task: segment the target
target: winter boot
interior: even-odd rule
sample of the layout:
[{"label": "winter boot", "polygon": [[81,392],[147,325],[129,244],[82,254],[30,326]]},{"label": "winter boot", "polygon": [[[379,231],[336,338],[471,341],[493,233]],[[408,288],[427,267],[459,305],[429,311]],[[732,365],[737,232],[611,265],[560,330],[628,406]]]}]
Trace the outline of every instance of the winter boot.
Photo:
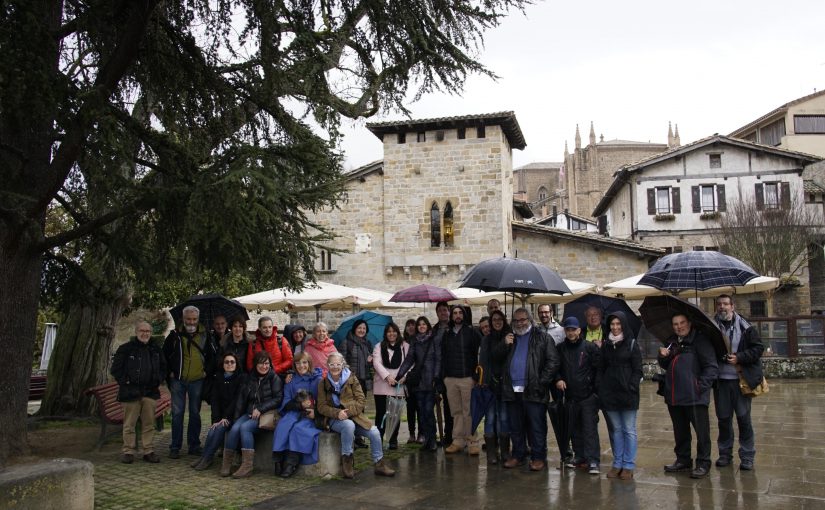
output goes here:
[{"label": "winter boot", "polygon": [[273,472],[274,476],[280,476],[282,472],[283,468],[284,458],[284,452],[272,452],[273,468]]},{"label": "winter boot", "polygon": [[286,457],[284,462],[282,471],[280,473],[281,478],[288,478],[292,476],[297,472],[300,459],[301,455],[299,453],[290,451]]},{"label": "winter boot", "polygon": [[235,450],[225,448],[223,451],[222,466],[219,474],[223,477],[227,477],[230,476],[233,462],[235,455]]},{"label": "winter boot", "polygon": [[375,475],[380,476],[392,477],[395,475],[395,471],[388,466],[385,462],[383,458],[374,464],[374,471]]},{"label": "winter boot", "polygon": [[486,447],[487,465],[497,465],[499,461],[498,438],[494,435],[485,435],[484,438],[487,449]]},{"label": "winter boot", "polygon": [[510,434],[499,434],[498,439],[499,452],[499,456],[502,462],[510,457]]},{"label": "winter boot", "polygon": [[354,462],[353,453],[348,455],[342,455],[342,471],[344,479],[350,479],[354,478],[355,473],[354,466]]},{"label": "winter boot", "polygon": [[199,459],[198,464],[194,466],[194,470],[200,471],[208,469],[212,465],[213,461],[213,456],[204,456]]},{"label": "winter boot", "polygon": [[249,476],[252,474],[253,468],[254,455],[255,453],[254,449],[241,449],[242,457],[242,462],[240,468],[233,474],[233,478],[244,478]]}]

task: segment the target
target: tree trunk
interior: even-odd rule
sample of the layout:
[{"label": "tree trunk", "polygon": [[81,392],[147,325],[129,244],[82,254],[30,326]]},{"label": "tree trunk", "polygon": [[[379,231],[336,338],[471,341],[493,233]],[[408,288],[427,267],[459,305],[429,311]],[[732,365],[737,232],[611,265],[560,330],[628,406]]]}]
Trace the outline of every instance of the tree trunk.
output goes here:
[{"label": "tree trunk", "polygon": [[90,297],[91,303],[73,302],[67,313],[65,322],[60,325],[49,365],[46,392],[39,412],[40,416],[71,415],[89,415],[97,412],[94,399],[85,395],[85,389],[108,382],[112,345],[116,324],[130,301],[131,295],[126,287],[107,294],[106,298]]},{"label": "tree trunk", "polygon": [[0,399],[0,472],[10,457],[28,454],[27,435],[27,405],[36,330],[41,260],[40,256],[31,252],[27,243],[9,239],[9,231],[0,226],[0,280],[3,286],[0,296],[0,351],[5,359],[4,367],[0,372],[0,386],[3,390],[3,395]]}]

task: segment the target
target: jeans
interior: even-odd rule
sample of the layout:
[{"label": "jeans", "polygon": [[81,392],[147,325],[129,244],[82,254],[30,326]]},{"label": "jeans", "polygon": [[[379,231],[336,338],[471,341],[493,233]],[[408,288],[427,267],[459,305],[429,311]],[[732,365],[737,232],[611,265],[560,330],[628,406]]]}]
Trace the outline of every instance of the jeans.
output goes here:
[{"label": "jeans", "polygon": [[203,456],[209,458],[213,457],[224,441],[225,435],[229,430],[229,428],[223,425],[219,425],[213,429],[209,429],[205,442]]},{"label": "jeans", "polygon": [[169,450],[176,451],[181,450],[183,439],[183,424],[185,408],[188,399],[189,420],[187,430],[187,442],[190,451],[200,446],[201,417],[200,419],[201,395],[204,379],[188,382],[177,379],[172,379],[170,389],[172,401],[172,436]]},{"label": "jeans", "polygon": [[507,405],[497,396],[488,409],[484,419],[484,435],[488,436],[504,434],[509,434],[510,431],[507,414]]},{"label": "jeans", "polygon": [[[254,434],[265,429],[258,428],[258,420],[254,420],[248,415],[244,414],[234,423],[226,439],[226,444],[225,448],[232,450],[237,450],[239,442],[242,449],[254,449]],[[271,431],[266,431],[270,433]]]},{"label": "jeans", "polygon": [[434,444],[436,440],[436,422],[434,410],[435,402],[435,390],[428,390],[426,391],[416,391],[415,393],[418,406],[419,432],[424,435],[426,441]]},{"label": "jeans", "polygon": [[714,401],[718,424],[718,448],[720,457],[732,458],[734,440],[733,417],[735,413],[739,434],[739,457],[743,460],[753,460],[755,456],[755,450],[754,433],[751,418],[752,399],[741,394],[738,380],[719,379],[714,389]]},{"label": "jeans", "polygon": [[355,435],[368,438],[370,442],[371,455],[373,463],[376,463],[383,458],[383,452],[380,433],[374,425],[368,430],[356,424],[351,419],[343,420],[332,419],[330,422],[330,429],[340,434],[341,438],[341,451],[342,455],[353,455],[353,444]]},{"label": "jeans", "polygon": [[610,423],[613,423],[612,439],[614,460],[612,465],[614,468],[631,470],[635,469],[635,461],[637,450],[637,439],[636,422],[637,410],[610,411],[606,411],[609,416]]},{"label": "jeans", "polygon": [[527,434],[529,434],[530,452],[530,460],[540,460],[545,461],[547,456],[547,423],[546,404],[524,400],[522,393],[515,393],[515,400],[506,402],[512,445],[512,457],[522,461],[526,456],[526,448]]}]

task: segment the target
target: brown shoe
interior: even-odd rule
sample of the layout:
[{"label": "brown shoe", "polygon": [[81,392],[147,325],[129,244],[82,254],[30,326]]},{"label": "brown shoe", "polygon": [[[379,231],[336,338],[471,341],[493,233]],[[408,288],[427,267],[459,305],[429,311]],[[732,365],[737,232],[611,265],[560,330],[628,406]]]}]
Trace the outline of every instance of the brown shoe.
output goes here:
[{"label": "brown shoe", "polygon": [[375,462],[374,469],[374,474],[380,476],[391,477],[395,475],[395,470],[391,469],[390,467],[386,465],[383,458],[376,463]]},{"label": "brown shoe", "polygon": [[545,461],[541,460],[531,460],[529,464],[529,467],[530,471],[541,471],[545,469],[546,465]]},{"label": "brown shoe", "polygon": [[515,468],[521,466],[523,466],[525,462],[523,459],[518,459],[514,457],[511,457],[504,462],[503,467],[506,468],[510,469]]},{"label": "brown shoe", "polygon": [[620,474],[619,478],[626,481],[631,480],[634,478],[634,470],[630,469],[623,469]]},{"label": "brown shoe", "polygon": [[242,462],[240,467],[232,474],[233,478],[244,478],[248,477],[252,474],[253,468],[254,456],[255,452],[254,449],[241,449],[242,458]]},{"label": "brown shoe", "polygon": [[232,465],[235,457],[235,449],[226,449],[226,447],[223,451],[222,464],[220,474],[222,477],[226,477],[230,476],[231,472]]},{"label": "brown shoe", "polygon": [[342,455],[342,474],[345,479],[350,479],[354,478],[355,472],[354,467],[354,463],[353,454],[347,455]]},{"label": "brown shoe", "polygon": [[120,459],[122,463],[126,464],[130,464],[133,463],[134,459],[134,455],[132,454],[122,454]]},{"label": "brown shoe", "polygon": [[150,463],[158,463],[160,462],[160,458],[153,452],[149,452],[151,453],[145,454],[143,456],[143,460]]},{"label": "brown shoe", "polygon": [[444,451],[445,453],[450,454],[461,452],[464,448],[456,445],[455,443],[451,443]]},{"label": "brown shoe", "polygon": [[476,456],[480,455],[481,451],[481,449],[478,443],[476,443],[468,445],[467,449],[468,451],[468,455],[472,456]]},{"label": "brown shoe", "polygon": [[622,471],[622,469],[621,468],[611,467],[606,476],[606,477],[610,479],[619,478]]},{"label": "brown shoe", "polygon": [[198,471],[202,471],[207,469],[211,466],[213,461],[213,457],[201,457],[198,462],[193,468]]}]

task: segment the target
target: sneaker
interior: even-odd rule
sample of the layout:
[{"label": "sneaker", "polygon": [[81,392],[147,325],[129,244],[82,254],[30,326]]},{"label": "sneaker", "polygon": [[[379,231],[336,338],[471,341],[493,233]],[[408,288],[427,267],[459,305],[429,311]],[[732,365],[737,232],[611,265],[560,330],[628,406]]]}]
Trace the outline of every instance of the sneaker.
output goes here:
[{"label": "sneaker", "polygon": [[570,458],[568,458],[565,462],[565,466],[572,469],[581,468],[583,468],[588,467],[587,466],[586,462],[580,459]]},{"label": "sneaker", "polygon": [[134,459],[134,455],[132,454],[122,454],[121,457],[121,462],[125,464],[129,464],[133,463]]},{"label": "sneaker", "polygon": [[740,470],[749,471],[750,471],[754,469],[754,461],[751,459],[742,459],[740,465]]},{"label": "sneaker", "polygon": [[726,467],[730,465],[731,465],[732,461],[731,457],[727,456],[721,456],[716,460],[715,465],[718,467]]},{"label": "sneaker", "polygon": [[169,453],[169,458],[172,459],[179,459],[180,457],[180,451],[177,449],[171,449]]},{"label": "sneaker", "polygon": [[160,458],[153,452],[143,455],[143,460],[150,463],[158,463],[160,462]]},{"label": "sneaker", "polygon": [[589,463],[588,473],[592,475],[599,475],[600,473],[600,469],[598,464],[594,463]]}]

